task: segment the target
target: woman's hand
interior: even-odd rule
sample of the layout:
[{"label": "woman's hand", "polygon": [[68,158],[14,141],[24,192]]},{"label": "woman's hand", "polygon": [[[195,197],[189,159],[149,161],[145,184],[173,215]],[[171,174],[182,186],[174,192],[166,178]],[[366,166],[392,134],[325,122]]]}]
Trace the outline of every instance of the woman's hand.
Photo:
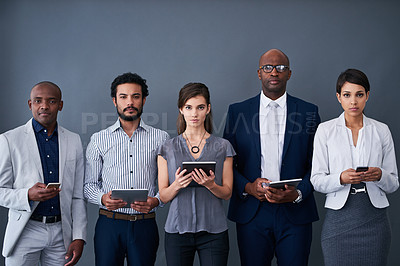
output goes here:
[{"label": "woman's hand", "polygon": [[340,183],[343,184],[358,184],[363,181],[365,181],[364,177],[362,175],[365,173],[363,172],[356,172],[354,169],[350,168],[341,173],[340,178]]},{"label": "woman's hand", "polygon": [[180,166],[176,171],[175,174],[175,181],[172,183],[179,189],[181,189],[187,187],[193,179],[192,177],[192,173],[186,174],[187,170],[185,169],[181,171],[180,172],[181,168]]},{"label": "woman's hand", "polygon": [[381,178],[382,174],[382,170],[380,168],[376,167],[370,167],[369,166],[368,171],[364,172],[363,171],[361,176],[365,179],[363,181],[369,182],[370,181],[379,181]]},{"label": "woman's hand", "polygon": [[192,176],[194,181],[199,184],[209,189],[213,188],[216,185],[214,179],[215,181],[215,176],[214,172],[210,170],[209,175],[210,173],[209,177],[203,170],[204,169],[199,169],[195,168],[193,172],[192,170]]}]

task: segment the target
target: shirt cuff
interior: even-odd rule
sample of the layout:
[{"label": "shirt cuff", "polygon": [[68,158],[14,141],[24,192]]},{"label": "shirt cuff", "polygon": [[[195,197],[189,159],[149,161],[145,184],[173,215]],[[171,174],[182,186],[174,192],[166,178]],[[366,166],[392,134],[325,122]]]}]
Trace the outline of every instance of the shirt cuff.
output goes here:
[{"label": "shirt cuff", "polygon": [[98,193],[97,197],[97,201],[99,206],[104,206],[102,203],[102,196],[106,193]]},{"label": "shirt cuff", "polygon": [[156,208],[160,207],[164,207],[165,205],[166,204],[161,201],[159,193],[158,192],[155,196],[155,198],[157,198],[159,202],[159,205],[153,209],[156,210]]}]

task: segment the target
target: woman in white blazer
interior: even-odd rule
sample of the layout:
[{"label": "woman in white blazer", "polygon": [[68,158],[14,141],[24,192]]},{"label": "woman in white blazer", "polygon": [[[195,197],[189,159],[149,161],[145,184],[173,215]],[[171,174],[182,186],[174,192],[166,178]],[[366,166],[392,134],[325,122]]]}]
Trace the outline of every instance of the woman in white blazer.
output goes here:
[{"label": "woman in white blazer", "polygon": [[386,209],[390,205],[385,194],[395,192],[399,185],[394,146],[391,134],[387,125],[367,117],[362,113],[369,97],[370,86],[367,76],[361,71],[354,69],[348,69],[338,77],[336,88],[337,92],[337,98],[344,111],[339,117],[320,124],[315,135],[311,178],[310,179],[316,191],[326,194],[325,206],[327,210],[321,236],[321,241],[324,257],[325,265],[354,265],[386,265],[391,238],[391,231]]}]

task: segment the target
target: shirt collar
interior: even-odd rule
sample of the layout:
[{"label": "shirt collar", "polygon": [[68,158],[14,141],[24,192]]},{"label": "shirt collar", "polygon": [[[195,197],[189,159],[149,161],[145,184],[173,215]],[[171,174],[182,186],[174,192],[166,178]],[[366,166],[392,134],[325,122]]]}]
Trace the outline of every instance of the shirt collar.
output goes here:
[{"label": "shirt collar", "polygon": [[[341,112],[343,113],[338,117],[337,121],[337,125],[341,126],[346,127],[345,116],[345,112]],[[370,119],[363,114],[363,127],[369,126],[371,124]]]},{"label": "shirt collar", "polygon": [[[282,96],[275,100],[274,102],[275,102],[280,106],[278,107],[284,108],[286,107],[287,97],[287,93],[285,92]],[[263,91],[262,93],[261,91],[261,98],[260,96],[262,106],[265,108],[269,105],[269,103],[273,101],[273,100],[264,95]]]},{"label": "shirt collar", "polygon": [[[45,127],[38,122],[33,118],[32,117],[32,122],[33,128],[36,133],[38,133],[46,129]],[[57,123],[54,131],[53,134],[56,133],[58,133],[58,126]]]},{"label": "shirt collar", "polygon": [[[113,132],[119,129],[120,128],[122,129],[119,117],[116,122],[110,127],[110,130]],[[141,118],[139,124],[138,129],[142,129],[146,131],[150,130],[149,129],[149,126],[144,123],[142,119]]]}]

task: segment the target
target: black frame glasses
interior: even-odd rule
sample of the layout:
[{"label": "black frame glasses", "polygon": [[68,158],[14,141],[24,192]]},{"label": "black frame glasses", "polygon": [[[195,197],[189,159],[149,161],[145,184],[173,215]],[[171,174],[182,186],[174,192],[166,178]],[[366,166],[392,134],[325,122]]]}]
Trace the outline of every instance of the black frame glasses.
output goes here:
[{"label": "black frame glasses", "polygon": [[274,67],[278,73],[282,73],[289,69],[289,66],[283,65],[262,65],[264,66],[260,66],[259,69],[261,69],[266,73],[270,73],[273,71]]}]

